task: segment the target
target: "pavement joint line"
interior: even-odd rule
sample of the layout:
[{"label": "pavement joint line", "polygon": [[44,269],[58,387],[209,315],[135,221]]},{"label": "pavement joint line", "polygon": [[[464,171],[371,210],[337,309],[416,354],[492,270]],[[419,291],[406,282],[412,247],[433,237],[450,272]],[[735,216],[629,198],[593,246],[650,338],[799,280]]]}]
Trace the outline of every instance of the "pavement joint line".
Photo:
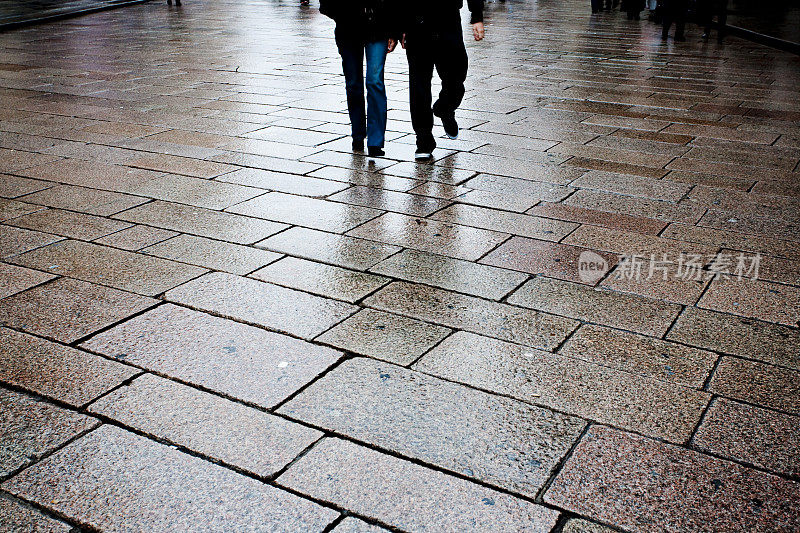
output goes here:
[{"label": "pavement joint line", "polygon": [[585,437],[594,423],[587,420],[585,425],[579,436],[575,440],[567,451],[559,460],[546,480],[538,491],[534,499],[535,503],[544,504],[544,497],[546,493],[550,488],[552,484],[560,473],[563,467],[571,458],[580,443]]}]

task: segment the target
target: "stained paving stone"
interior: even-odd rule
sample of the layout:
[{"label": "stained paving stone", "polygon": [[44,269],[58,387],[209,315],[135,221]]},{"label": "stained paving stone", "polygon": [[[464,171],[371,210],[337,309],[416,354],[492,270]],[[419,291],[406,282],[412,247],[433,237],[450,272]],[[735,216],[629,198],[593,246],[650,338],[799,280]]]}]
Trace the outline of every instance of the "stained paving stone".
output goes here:
[{"label": "stained paving stone", "polygon": [[386,363],[357,357],[344,362],[280,408],[279,412],[291,418],[385,449],[515,492],[534,497],[585,427],[584,421],[467,388]]},{"label": "stained paving stone", "polygon": [[348,235],[362,238],[378,240],[385,243],[449,256],[470,261],[476,260],[508,237],[504,234],[493,231],[488,231],[471,227],[393,213],[387,213],[349,232]]},{"label": "stained paving stone", "polygon": [[74,341],[155,305],[157,300],[106,287],[68,278],[61,278],[0,300],[0,324],[19,329],[67,343]]},{"label": "stained paving stone", "polygon": [[793,370],[757,362],[730,357],[722,357],[709,385],[708,390],[714,393],[768,408],[781,410],[794,414],[800,414],[800,372]]},{"label": "stained paving stone", "polygon": [[557,203],[544,202],[530,209],[527,213],[531,215],[562,220],[584,224],[588,224],[606,227],[622,231],[656,235],[667,226],[667,222],[648,218],[594,210]]},{"label": "stained paving stone", "polygon": [[321,262],[358,270],[365,270],[399,251],[400,247],[384,244],[369,240],[297,227],[292,228],[258,243],[257,247]]},{"label": "stained paving stone", "polygon": [[121,193],[68,185],[57,185],[24,197],[25,201],[36,204],[61,209],[65,209],[98,216],[109,216],[124,210],[146,203],[149,199]]},{"label": "stained paving stone", "polygon": [[332,201],[372,208],[385,211],[389,211],[411,215],[424,217],[448,205],[449,202],[424,196],[395,191],[390,191],[369,187],[355,186],[327,198]]},{"label": "stained paving stone", "polygon": [[179,235],[177,232],[140,225],[134,225],[126,229],[92,241],[96,243],[130,251],[138,251],[144,248],[158,243]]},{"label": "stained paving stone", "polygon": [[578,416],[666,439],[672,442],[683,442],[689,437],[709,400],[708,394],[568,357],[553,354],[465,332],[456,332],[415,363],[414,368],[443,378]]},{"label": "stained paving stone", "polygon": [[284,467],[316,440],[322,437],[322,433],[250,407],[150,374],[146,374],[92,403],[89,410],[147,434],[152,435],[224,463],[235,466],[259,476],[268,477]]},{"label": "stained paving stone", "polygon": [[2,485],[4,490],[99,530],[114,531],[148,530],[154,528],[173,530],[252,531],[256,523],[260,529],[278,531],[302,530],[320,531],[337,516],[336,512],[224,468],[115,427],[104,425]]},{"label": "stained paving stone", "polygon": [[42,272],[4,263],[0,263],[0,299],[13,295],[55,278],[55,276]]},{"label": "stained paving stone", "polygon": [[90,243],[72,240],[66,240],[12,259],[14,263],[60,275],[67,276],[124,290],[147,296],[154,296],[204,273],[205,269],[186,265],[160,258],[152,257]]},{"label": "stained paving stone", "polygon": [[693,439],[694,446],[698,448],[724,457],[754,465],[775,472],[796,478],[800,473],[800,457],[797,453],[800,442],[800,417],[785,414],[719,398],[712,403]]},{"label": "stained paving stone", "polygon": [[797,326],[800,319],[800,288],[785,285],[747,278],[740,279],[734,276],[723,276],[714,280],[698,303],[699,307],[792,326]]},{"label": "stained paving stone", "polygon": [[287,257],[251,273],[250,277],[275,284],[353,303],[387,284],[390,280],[381,276],[348,270],[343,268],[292,257]]},{"label": "stained paving stone", "polygon": [[328,344],[340,349],[402,365],[408,365],[452,332],[449,328],[443,327],[402,316],[371,309],[363,309],[316,339],[317,342]]},{"label": "stained paving stone", "polygon": [[378,533],[387,532],[388,530],[368,523],[356,518],[351,517],[347,517],[338,525],[332,530],[336,533]]},{"label": "stained paving stone", "polygon": [[603,327],[587,324],[577,330],[559,351],[561,355],[571,357],[665,381],[682,384],[696,388],[702,387],[718,357],[715,353],[653,338],[624,332]]},{"label": "stained paving stone", "polygon": [[0,340],[4,349],[3,356],[0,360],[0,379],[5,383],[34,392],[73,406],[81,406],[123,382],[138,373],[136,369],[69,347],[5,328],[0,328]]},{"label": "stained paving stone", "polygon": [[581,515],[631,531],[653,532],[670,531],[789,531],[794,529],[800,515],[800,487],[797,483],[693,451],[605,427],[592,427],[583,438],[545,495],[544,501]]},{"label": "stained paving stone", "polygon": [[58,209],[47,209],[6,221],[7,224],[27,229],[34,230],[71,238],[89,241],[126,229],[132,225],[116,220]]},{"label": "stained paving stone", "polygon": [[458,204],[438,212],[432,216],[435,220],[474,227],[504,233],[551,241],[558,241],[579,226],[573,223],[515,213],[499,211],[482,207]]},{"label": "stained paving stone", "polygon": [[648,335],[660,337],[664,334],[681,311],[681,306],[601,289],[593,289],[579,284],[548,278],[538,277],[529,281],[507,299],[509,303],[545,312],[614,327]]},{"label": "stained paving stone", "polygon": [[353,510],[363,516],[409,531],[442,530],[490,530],[498,532],[525,531],[547,533],[555,524],[558,512],[524,500],[394,457],[340,439],[330,438],[322,441],[293,465],[278,479],[278,483],[304,494],[337,504]]},{"label": "stained paving stone", "polygon": [[37,460],[45,454],[59,447],[80,434],[100,424],[97,420],[89,417],[10,390],[0,388],[0,437],[4,443],[0,452],[0,477],[4,477],[21,468]]},{"label": "stained paving stone", "polygon": [[55,185],[51,182],[14,176],[6,174],[0,174],[0,197],[7,198],[15,198],[36,192]]},{"label": "stained paving stone", "polygon": [[457,329],[461,329],[551,351],[558,346],[579,324],[574,320],[459,294],[439,289],[403,282],[394,282],[363,301],[364,305]]},{"label": "stained paving stone", "polygon": [[279,259],[282,255],[260,249],[184,234],[143,249],[143,253],[154,256],[239,275],[245,275]]},{"label": "stained paving stone", "polygon": [[63,239],[62,237],[46,233],[18,228],[0,224],[0,259],[7,260],[17,255],[54,243]]},{"label": "stained paving stone", "polygon": [[767,362],[800,370],[800,333],[797,329],[692,307],[686,307],[668,334],[667,339],[707,349],[748,358],[757,359]]},{"label": "stained paving stone", "polygon": [[264,407],[272,407],[293,393],[337,361],[342,354],[329,348],[317,347],[299,340],[203,313],[167,304],[130,320],[96,336],[81,346],[86,349],[189,383],[250,403]]},{"label": "stained paving stone", "polygon": [[13,500],[5,495],[0,495],[0,532],[5,533],[17,533],[21,531],[26,531],[34,533],[69,533],[73,530],[72,526],[50,517],[35,509],[16,500]]},{"label": "stained paving stone", "polygon": [[213,272],[166,292],[166,300],[229,318],[263,326],[276,331],[310,339],[325,331],[358,310],[355,306],[342,302],[328,299],[265,282],[224,273]]},{"label": "stained paving stone", "polygon": [[617,194],[632,196],[638,196],[646,198],[673,202],[677,202],[689,192],[691,186],[670,181],[651,179],[628,175],[594,170],[587,173],[571,183],[572,187],[605,191]]},{"label": "stained paving stone", "polygon": [[348,188],[346,184],[336,181],[305,176],[301,176],[251,168],[245,168],[218,177],[216,181],[232,183],[292,194],[315,197],[322,197],[334,194]]},{"label": "stained paving stone", "polygon": [[116,215],[116,218],[126,221],[189,234],[241,244],[252,244],[287,228],[287,225],[259,219],[172,203],[156,201]]},{"label": "stained paving stone", "polygon": [[[531,274],[543,274],[549,277],[591,285],[595,285],[600,279],[599,277],[582,275],[580,268],[580,259],[587,249],[522,237],[513,237],[491,252],[480,260],[481,264],[493,265],[501,268],[517,270]],[[613,267],[617,261],[617,257],[613,254],[601,252],[592,252],[605,261],[606,270]]]},{"label": "stained paving stone", "polygon": [[379,215],[380,211],[364,207],[348,205],[322,200],[275,192],[272,192],[229,208],[226,212],[240,214],[315,229],[339,233],[343,233]]},{"label": "stained paving stone", "polygon": [[525,274],[495,267],[413,250],[405,250],[371,268],[369,271],[413,282],[425,284],[494,300],[499,300],[527,279]]}]

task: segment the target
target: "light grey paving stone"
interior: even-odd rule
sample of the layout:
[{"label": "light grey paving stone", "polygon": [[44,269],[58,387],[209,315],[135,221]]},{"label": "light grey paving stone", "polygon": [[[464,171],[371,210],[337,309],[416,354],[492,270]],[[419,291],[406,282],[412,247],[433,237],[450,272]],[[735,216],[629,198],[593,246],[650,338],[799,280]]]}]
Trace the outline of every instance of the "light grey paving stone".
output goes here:
[{"label": "light grey paving stone", "polygon": [[567,521],[562,530],[562,533],[615,533],[617,530],[586,520],[573,518]]},{"label": "light grey paving stone", "polygon": [[340,182],[306,176],[301,176],[251,168],[244,168],[234,172],[219,176],[216,181],[232,183],[292,194],[314,197],[323,197],[347,189],[348,185]]},{"label": "light grey paving stone", "polygon": [[0,299],[7,297],[35,286],[55,278],[55,276],[39,271],[4,263],[0,263]]},{"label": "light grey paving stone", "polygon": [[456,329],[461,329],[548,350],[554,349],[578,326],[578,322],[570,319],[547,314],[416,284],[401,282],[394,282],[366,299],[364,305],[370,307],[431,322]]},{"label": "light grey paving stone", "polygon": [[429,197],[369,187],[355,186],[333,195],[328,198],[332,201],[339,202],[382,210],[395,212],[424,217],[448,205],[449,202]]},{"label": "light grey paving stone", "polygon": [[251,274],[250,277],[275,284],[353,303],[387,284],[390,280],[382,276],[349,270],[343,268],[292,257],[286,257]]},{"label": "light grey paving stone", "polygon": [[44,454],[57,448],[83,432],[94,427],[100,423],[92,418],[10,390],[0,388],[0,440],[4,444],[0,448],[0,477],[6,476],[18,469],[37,460]]},{"label": "light grey paving stone", "polygon": [[451,333],[450,329],[410,318],[367,308],[360,311],[317,338],[317,342],[328,344],[347,351],[402,365],[410,364],[426,351]]},{"label": "light grey paving stone", "polygon": [[333,533],[384,533],[389,531],[379,526],[370,524],[362,520],[352,517],[347,517],[333,529]]},{"label": "light grey paving stone", "polygon": [[92,215],[107,216],[146,203],[149,199],[119,193],[68,185],[57,185],[55,186],[28,196],[24,199],[32,203],[84,213]]},{"label": "light grey paving stone", "polygon": [[498,300],[517,287],[528,278],[527,274],[481,264],[413,250],[404,250],[373,267],[370,271],[405,280],[430,285],[494,300]]},{"label": "light grey paving stone", "polygon": [[197,385],[237,399],[264,407],[272,407],[293,393],[337,361],[341,356],[340,352],[260,329],[203,313],[168,304],[132,319],[94,337],[82,345],[86,349],[106,355],[182,381]]},{"label": "light grey paving stone", "polygon": [[374,241],[297,227],[293,228],[257,243],[257,247],[265,249],[357,270],[365,270],[391,255],[401,250],[401,247],[379,243]]},{"label": "light grey paving stone", "polygon": [[58,209],[47,209],[6,221],[7,224],[18,227],[83,240],[94,240],[130,227],[130,224],[116,220],[102,217]]},{"label": "light grey paving stone", "polygon": [[260,249],[184,234],[143,249],[143,253],[163,258],[239,275],[244,275],[279,259],[282,255]]},{"label": "light grey paving stone", "polygon": [[676,385],[672,385],[594,364],[484,337],[466,332],[457,332],[420,359],[413,367],[430,374],[582,417],[676,442],[684,442],[694,429],[710,399],[709,394]]},{"label": "light grey paving stone", "polygon": [[387,363],[357,357],[344,362],[280,408],[279,412],[291,418],[385,449],[533,498],[585,427],[584,421],[509,399],[491,395]]},{"label": "light grey paving stone", "polygon": [[18,500],[13,500],[4,494],[0,494],[0,533],[70,533],[74,529],[69,525],[50,517]]},{"label": "light grey paving stone", "polygon": [[170,301],[237,320],[259,325],[281,332],[310,339],[329,329],[358,310],[355,306],[272,284],[224,273],[213,272],[167,292],[165,298]]},{"label": "light grey paving stone", "polygon": [[118,385],[138,373],[137,369],[69,347],[5,328],[0,328],[0,345],[3,349],[0,359],[0,380],[13,386],[28,390],[73,406],[81,406]]},{"label": "light grey paving stone", "polygon": [[464,225],[491,231],[557,242],[579,226],[574,223],[522,214],[502,211],[476,206],[461,204],[456,204],[434,214],[431,218],[445,222]]},{"label": "light grey paving stone", "polygon": [[118,428],[106,425],[85,436],[0,486],[4,490],[96,529],[113,532],[134,531],[321,531],[338,513],[245,476]]},{"label": "light grey paving stone", "polygon": [[89,410],[115,420],[126,426],[163,439],[214,459],[264,477],[268,477],[284,467],[312,443],[322,436],[321,432],[296,424],[254,408],[147,373],[91,404]]},{"label": "light grey paving stone", "polygon": [[410,532],[440,531],[549,532],[555,524],[558,512],[485,487],[338,439],[329,438],[322,441],[293,465],[278,479],[278,483],[308,495],[338,504],[361,515]]}]

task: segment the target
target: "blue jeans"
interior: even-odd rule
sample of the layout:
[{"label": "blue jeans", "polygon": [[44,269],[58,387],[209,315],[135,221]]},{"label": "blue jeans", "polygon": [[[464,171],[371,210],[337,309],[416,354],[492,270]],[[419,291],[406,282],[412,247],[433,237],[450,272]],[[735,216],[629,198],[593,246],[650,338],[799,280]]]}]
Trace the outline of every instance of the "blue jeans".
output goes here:
[{"label": "blue jeans", "polygon": [[[348,109],[352,127],[352,136],[354,140],[367,140],[367,146],[384,147],[387,118],[387,100],[384,81],[384,68],[388,44],[387,40],[365,43],[339,36],[337,31],[336,40],[342,61],[346,87]],[[364,88],[364,59],[366,55],[366,97],[367,109],[365,113]]]}]

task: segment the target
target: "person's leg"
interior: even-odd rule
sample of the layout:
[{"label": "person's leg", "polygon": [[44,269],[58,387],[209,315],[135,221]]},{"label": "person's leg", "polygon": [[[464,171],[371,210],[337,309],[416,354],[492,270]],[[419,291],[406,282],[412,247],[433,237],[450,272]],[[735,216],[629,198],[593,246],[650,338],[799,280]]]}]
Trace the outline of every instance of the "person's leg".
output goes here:
[{"label": "person's leg", "polygon": [[667,40],[670,28],[673,22],[673,18],[674,0],[665,0],[663,5],[662,28],[662,40]]},{"label": "person's leg", "polygon": [[425,152],[432,151],[436,144],[432,134],[433,126],[433,116],[431,106],[431,86],[434,64],[431,46],[430,42],[422,36],[417,34],[410,34],[407,39],[406,51],[409,67],[410,109],[412,125],[417,137],[417,149]]},{"label": "person's leg", "polygon": [[364,95],[363,65],[364,53],[364,46],[354,40],[343,38],[337,32],[336,39],[337,45],[341,56],[346,89],[348,110],[352,128],[352,135],[354,143],[363,142],[367,135]]},{"label": "person's leg", "polygon": [[717,9],[718,21],[719,26],[718,29],[718,41],[722,41],[726,34],[728,0],[717,0],[716,5]]},{"label": "person's leg", "polygon": [[602,0],[591,0],[591,7],[592,13],[597,13],[601,10],[602,4]]},{"label": "person's leg", "polygon": [[433,48],[435,52],[435,64],[437,72],[441,80],[441,88],[438,99],[434,106],[434,112],[438,117],[452,117],[464,98],[465,90],[464,83],[466,79],[468,70],[468,57],[460,24],[447,29],[441,33],[439,38]]},{"label": "person's leg", "polygon": [[365,46],[366,61],[367,120],[367,143],[369,147],[377,147],[382,148],[384,144],[387,119],[387,99],[384,80],[384,69],[388,44],[387,40],[369,43]]}]

